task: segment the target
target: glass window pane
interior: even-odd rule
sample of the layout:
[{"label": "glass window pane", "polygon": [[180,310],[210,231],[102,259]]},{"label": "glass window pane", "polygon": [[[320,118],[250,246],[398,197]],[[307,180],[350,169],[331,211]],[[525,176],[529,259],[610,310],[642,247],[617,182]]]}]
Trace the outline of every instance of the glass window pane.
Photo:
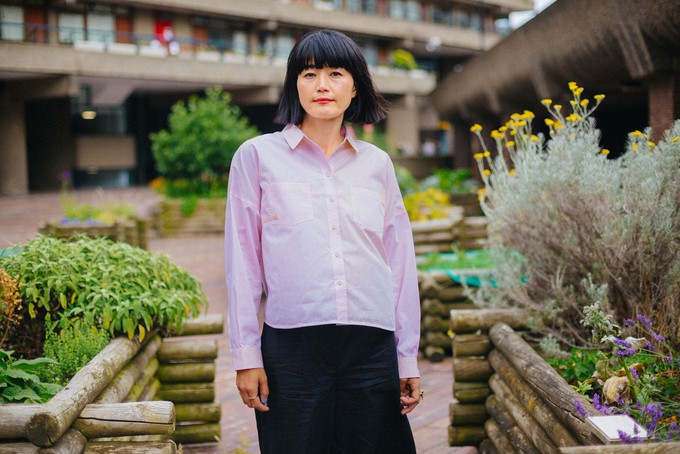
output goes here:
[{"label": "glass window pane", "polygon": [[89,13],[87,19],[88,40],[109,43],[114,42],[115,28],[115,20],[113,14],[101,13]]},{"label": "glass window pane", "polygon": [[24,25],[23,8],[16,6],[0,6],[0,36],[3,40],[22,41],[24,40]]},{"label": "glass window pane", "polygon": [[79,41],[84,40],[85,33],[84,28],[84,16],[80,14],[70,13],[63,13],[59,13],[59,41],[63,43],[72,43],[75,41]]}]

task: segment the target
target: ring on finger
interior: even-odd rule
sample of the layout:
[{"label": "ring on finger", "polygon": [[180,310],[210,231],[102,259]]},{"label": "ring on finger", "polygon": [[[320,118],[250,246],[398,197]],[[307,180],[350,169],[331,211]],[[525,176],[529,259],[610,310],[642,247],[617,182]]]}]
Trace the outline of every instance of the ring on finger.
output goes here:
[{"label": "ring on finger", "polygon": [[247,398],[250,400],[258,399],[257,398],[258,396],[252,396]]}]

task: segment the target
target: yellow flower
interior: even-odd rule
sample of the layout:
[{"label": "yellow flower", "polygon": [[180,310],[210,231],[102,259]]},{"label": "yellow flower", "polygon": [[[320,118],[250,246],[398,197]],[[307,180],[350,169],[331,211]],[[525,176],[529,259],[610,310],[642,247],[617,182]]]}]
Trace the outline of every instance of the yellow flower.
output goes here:
[{"label": "yellow flower", "polygon": [[551,105],[552,104],[552,100],[548,98],[541,100],[541,104],[542,104],[547,107]]},{"label": "yellow flower", "polygon": [[547,126],[553,126],[555,123],[555,121],[549,118],[546,118],[544,121]]},{"label": "yellow flower", "polygon": [[583,117],[578,116],[580,115],[574,114],[572,112],[572,114],[566,117],[565,120],[570,121],[574,121],[574,122],[579,120]]},{"label": "yellow flower", "polygon": [[574,92],[578,87],[577,83],[572,81],[568,83],[568,86],[571,91]]},{"label": "yellow flower", "polygon": [[637,152],[638,150],[638,145],[637,143],[633,143],[633,144],[632,148],[634,152]]},{"label": "yellow flower", "polygon": [[575,100],[571,100],[570,103],[573,106],[571,107],[575,107],[577,106],[577,102]]},{"label": "yellow flower", "polygon": [[525,117],[526,118],[531,119],[535,118],[535,116],[532,112],[528,110],[524,110],[523,114]]},{"label": "yellow flower", "polygon": [[501,139],[505,136],[502,133],[497,130],[493,130],[491,133],[491,137],[497,139]]},{"label": "yellow flower", "polygon": [[473,156],[474,159],[477,160],[482,159],[484,155],[483,153],[475,153]]},{"label": "yellow flower", "polygon": [[516,170],[513,168],[514,169],[510,169],[508,173],[511,177],[512,176],[516,174]]},{"label": "yellow flower", "polygon": [[556,104],[555,104],[554,106],[555,110],[559,111],[560,109],[561,111],[562,105]]},{"label": "yellow flower", "polygon": [[531,135],[531,140],[534,142],[539,142],[540,139],[539,138],[537,135]]},{"label": "yellow flower", "polygon": [[510,118],[513,120],[517,121],[518,120],[521,118],[520,114],[516,113],[513,113]]},{"label": "yellow flower", "polygon": [[516,131],[515,130],[511,130],[510,133],[511,136],[515,136],[516,135]]},{"label": "yellow flower", "polygon": [[610,153],[610,150],[606,149],[602,149],[601,152],[601,154],[606,156],[607,155]]},{"label": "yellow flower", "polygon": [[579,87],[574,91],[576,92],[574,92],[576,96],[580,96],[582,93],[584,89],[582,88],[584,87]]},{"label": "yellow flower", "polygon": [[508,141],[506,145],[508,146],[506,147],[514,147],[515,143],[514,141]]},{"label": "yellow flower", "polygon": [[672,140],[673,143],[678,142],[676,141],[680,140],[680,136],[675,136]]},{"label": "yellow flower", "polygon": [[603,94],[596,94],[594,97],[597,102],[601,102],[605,97],[605,95]]},{"label": "yellow flower", "polygon": [[647,135],[642,132],[638,130],[636,130],[630,133],[630,135],[634,136],[643,137],[647,137]]},{"label": "yellow flower", "polygon": [[507,126],[501,126],[499,129],[500,132],[503,132],[507,130]]},{"label": "yellow flower", "polygon": [[517,121],[515,124],[516,127],[521,127],[526,125],[526,121],[522,120],[521,121]]},{"label": "yellow flower", "polygon": [[470,129],[471,132],[477,132],[482,130],[483,129],[482,126],[478,124],[474,124]]},{"label": "yellow flower", "polygon": [[481,188],[477,190],[477,194],[481,195],[483,194],[487,194],[487,189],[485,188]]},{"label": "yellow flower", "polygon": [[490,156],[490,152],[488,151],[484,152],[483,155],[484,157],[488,157]]},{"label": "yellow flower", "polygon": [[586,107],[588,105],[589,101],[588,99],[583,99],[580,103],[580,104],[582,107]]},{"label": "yellow flower", "polygon": [[654,147],[655,145],[655,143],[651,141],[649,141],[647,142],[650,147]]},{"label": "yellow flower", "polygon": [[483,175],[488,176],[492,173],[491,172],[489,169],[484,169],[483,171]]}]

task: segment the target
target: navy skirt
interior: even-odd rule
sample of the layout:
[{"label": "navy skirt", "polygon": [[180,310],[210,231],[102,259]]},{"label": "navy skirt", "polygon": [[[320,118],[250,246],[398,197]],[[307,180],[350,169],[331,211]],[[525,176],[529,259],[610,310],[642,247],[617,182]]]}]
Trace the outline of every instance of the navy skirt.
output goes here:
[{"label": "navy skirt", "polygon": [[408,418],[401,413],[399,381],[395,338],[393,332],[376,328],[350,325],[328,325],[289,329],[277,329],[265,325],[262,336],[262,354],[270,391],[268,403],[270,410],[264,413],[255,411],[261,452],[267,454],[328,454],[332,453],[375,454],[414,454],[416,450]]}]

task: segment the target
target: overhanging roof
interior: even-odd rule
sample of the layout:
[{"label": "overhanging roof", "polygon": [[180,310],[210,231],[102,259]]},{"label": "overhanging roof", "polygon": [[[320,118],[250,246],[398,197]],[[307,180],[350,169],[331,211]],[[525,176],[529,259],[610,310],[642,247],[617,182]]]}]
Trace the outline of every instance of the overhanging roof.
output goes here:
[{"label": "overhanging roof", "polygon": [[536,104],[537,100],[556,97],[565,92],[567,82],[572,80],[590,90],[620,90],[622,86],[640,81],[652,75],[680,71],[680,0],[557,0],[556,2],[484,54],[468,61],[460,72],[452,73],[443,80],[431,96],[433,104],[440,113],[468,118],[472,115],[494,114],[499,115],[516,108]]}]

